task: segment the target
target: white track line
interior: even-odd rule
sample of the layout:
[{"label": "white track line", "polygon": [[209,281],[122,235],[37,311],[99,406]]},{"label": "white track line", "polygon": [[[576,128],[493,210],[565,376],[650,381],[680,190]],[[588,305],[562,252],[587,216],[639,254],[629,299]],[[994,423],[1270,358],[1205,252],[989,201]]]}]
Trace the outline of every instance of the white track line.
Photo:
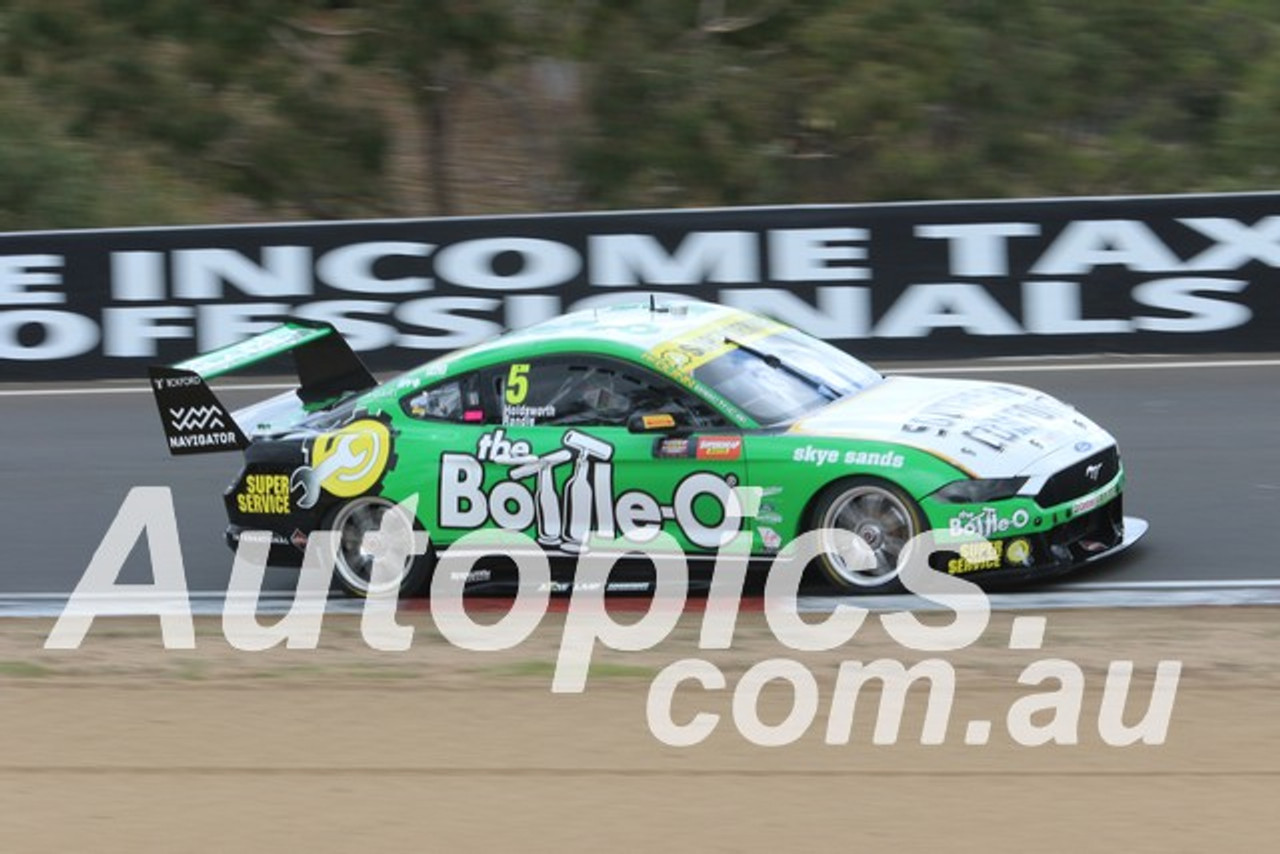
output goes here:
[{"label": "white track line", "polygon": [[[76,396],[90,394],[129,394],[150,393],[152,388],[148,385],[99,388],[95,387],[63,388],[41,388],[0,390],[0,397]],[[237,384],[212,386],[215,392],[230,391],[245,391],[268,390],[274,391],[289,390],[297,387],[297,383],[266,383],[264,384]]]},{"label": "white track line", "polygon": [[[1003,591],[1001,595],[1030,597],[1040,594],[1054,594],[1078,592],[1106,592],[1188,590],[1213,591],[1249,589],[1280,589],[1280,578],[1242,578],[1236,579],[1171,580],[1067,582],[1039,588],[1029,588],[1024,591]],[[65,602],[71,596],[69,592],[0,593],[0,603],[27,602]],[[128,591],[120,594],[98,594],[85,597],[96,601],[124,598],[139,601],[169,601],[175,598],[174,594],[145,591]],[[194,601],[222,601],[226,599],[226,591],[208,590],[190,591],[181,597]],[[292,600],[295,594],[289,590],[276,589],[257,592],[256,597],[266,600]],[[806,597],[839,599],[848,603],[876,599],[875,595],[843,595]],[[339,596],[335,601],[343,601],[344,597]],[[250,598],[247,594],[239,598]]]},{"label": "white track line", "polygon": [[[884,370],[891,374],[956,374],[1066,372],[1076,371],[1202,369],[1264,367],[1280,367],[1280,359],[1232,359],[1226,360],[1192,361],[1183,360],[1162,362],[1158,361],[1084,363],[1064,364],[969,365],[900,367]],[[0,390],[0,397],[76,396],[91,394],[139,394],[152,392],[147,384],[111,387],[76,386],[70,381],[54,387],[43,387]],[[216,391],[280,391],[296,388],[296,383],[219,384],[212,387]]]},{"label": "white track line", "polygon": [[1131,582],[1087,582],[1061,585],[1060,590],[1101,591],[1152,590],[1189,590],[1268,589],[1280,589],[1280,579],[1231,579],[1229,580],[1170,580]]},{"label": "white track line", "polygon": [[[1222,606],[1280,606],[1280,579],[1235,579],[1231,580],[1178,581],[1095,582],[1016,592],[988,592],[987,603],[992,611],[1033,611],[1037,610]],[[938,611],[947,609],[931,601],[905,595],[829,596],[801,595],[796,601],[797,611],[808,613],[831,613],[837,605],[861,607],[873,612],[900,611]],[[209,591],[189,593],[184,607],[183,597],[149,597],[144,594],[125,594],[138,616],[152,616],[160,611],[189,610],[196,616],[220,616],[228,604],[225,594]],[[63,614],[70,594],[60,593],[0,594],[0,618],[55,618]],[[294,608],[293,594],[287,591],[263,591],[258,598],[256,612],[261,616],[282,615]],[[364,600],[336,597],[322,603],[325,614],[358,614],[363,610]],[[118,597],[94,602],[106,606],[101,616],[125,616]]]},{"label": "white track line", "polygon": [[1081,371],[1190,369],[1213,368],[1280,367],[1280,359],[1239,359],[1234,360],[1152,362],[1094,363],[1023,365],[1000,366],[994,365],[897,368],[885,372],[906,374],[917,373],[928,374],[939,373],[956,374],[979,373],[1054,372]]}]

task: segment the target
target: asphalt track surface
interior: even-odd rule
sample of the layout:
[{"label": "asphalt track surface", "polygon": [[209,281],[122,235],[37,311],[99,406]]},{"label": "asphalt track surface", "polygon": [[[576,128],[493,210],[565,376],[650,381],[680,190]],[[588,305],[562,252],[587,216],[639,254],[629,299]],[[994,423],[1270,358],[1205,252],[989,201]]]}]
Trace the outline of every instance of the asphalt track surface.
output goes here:
[{"label": "asphalt track surface", "polygon": [[[1058,589],[1099,582],[1192,582],[1228,579],[1280,579],[1280,561],[1272,541],[1280,537],[1280,357],[1107,358],[1079,363],[1052,360],[1030,363],[978,362],[964,364],[892,366],[900,373],[942,374],[1012,382],[1038,387],[1078,407],[1117,436],[1129,475],[1125,513],[1146,518],[1152,526],[1146,538],[1128,553],[1052,584]],[[173,492],[189,590],[225,590],[233,558],[221,539],[225,519],[220,496],[240,465],[234,453],[169,457],[150,393],[143,382],[0,387],[0,484],[4,492],[0,504],[0,594],[68,593],[79,580],[132,486],[168,486]],[[126,565],[123,582],[146,582],[151,577],[144,546],[138,546]],[[234,408],[274,393],[270,388],[224,391],[223,400]],[[291,570],[272,568],[266,577],[269,590],[291,587]]]}]

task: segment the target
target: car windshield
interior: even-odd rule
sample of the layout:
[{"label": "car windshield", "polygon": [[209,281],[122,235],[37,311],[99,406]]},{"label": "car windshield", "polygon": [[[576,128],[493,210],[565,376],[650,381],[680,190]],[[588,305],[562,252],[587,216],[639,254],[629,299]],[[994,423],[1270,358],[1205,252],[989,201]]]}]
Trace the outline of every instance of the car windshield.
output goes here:
[{"label": "car windshield", "polygon": [[767,426],[795,420],[838,399],[858,392],[882,380],[881,375],[854,357],[824,342],[796,330],[787,330],[749,343],[730,338],[725,341],[732,348],[694,370],[694,378],[717,392],[761,424]]}]

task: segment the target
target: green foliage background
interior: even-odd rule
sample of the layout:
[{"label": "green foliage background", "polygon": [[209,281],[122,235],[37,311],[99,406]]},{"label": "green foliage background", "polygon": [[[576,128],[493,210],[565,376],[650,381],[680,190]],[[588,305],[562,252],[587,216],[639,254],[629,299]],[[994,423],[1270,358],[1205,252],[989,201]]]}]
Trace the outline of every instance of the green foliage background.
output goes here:
[{"label": "green foliage background", "polygon": [[1280,5],[1256,0],[407,0],[0,0],[0,230],[201,222],[500,213],[539,210],[1254,190],[1276,189],[1280,164],[1273,142],[1280,130]]}]

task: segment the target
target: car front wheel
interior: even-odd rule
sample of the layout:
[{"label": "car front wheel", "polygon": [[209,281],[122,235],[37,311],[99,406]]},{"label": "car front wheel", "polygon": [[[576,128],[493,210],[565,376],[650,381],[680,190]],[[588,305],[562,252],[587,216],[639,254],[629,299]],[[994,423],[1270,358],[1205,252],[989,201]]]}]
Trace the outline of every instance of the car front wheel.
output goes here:
[{"label": "car front wheel", "polygon": [[[923,514],[911,497],[894,485],[872,478],[850,478],[833,484],[823,491],[814,506],[812,525],[819,533],[819,564],[829,581],[844,590],[881,591],[900,588],[898,558],[906,544],[923,529]],[[858,538],[865,547],[849,548],[848,536],[844,531]]]}]

